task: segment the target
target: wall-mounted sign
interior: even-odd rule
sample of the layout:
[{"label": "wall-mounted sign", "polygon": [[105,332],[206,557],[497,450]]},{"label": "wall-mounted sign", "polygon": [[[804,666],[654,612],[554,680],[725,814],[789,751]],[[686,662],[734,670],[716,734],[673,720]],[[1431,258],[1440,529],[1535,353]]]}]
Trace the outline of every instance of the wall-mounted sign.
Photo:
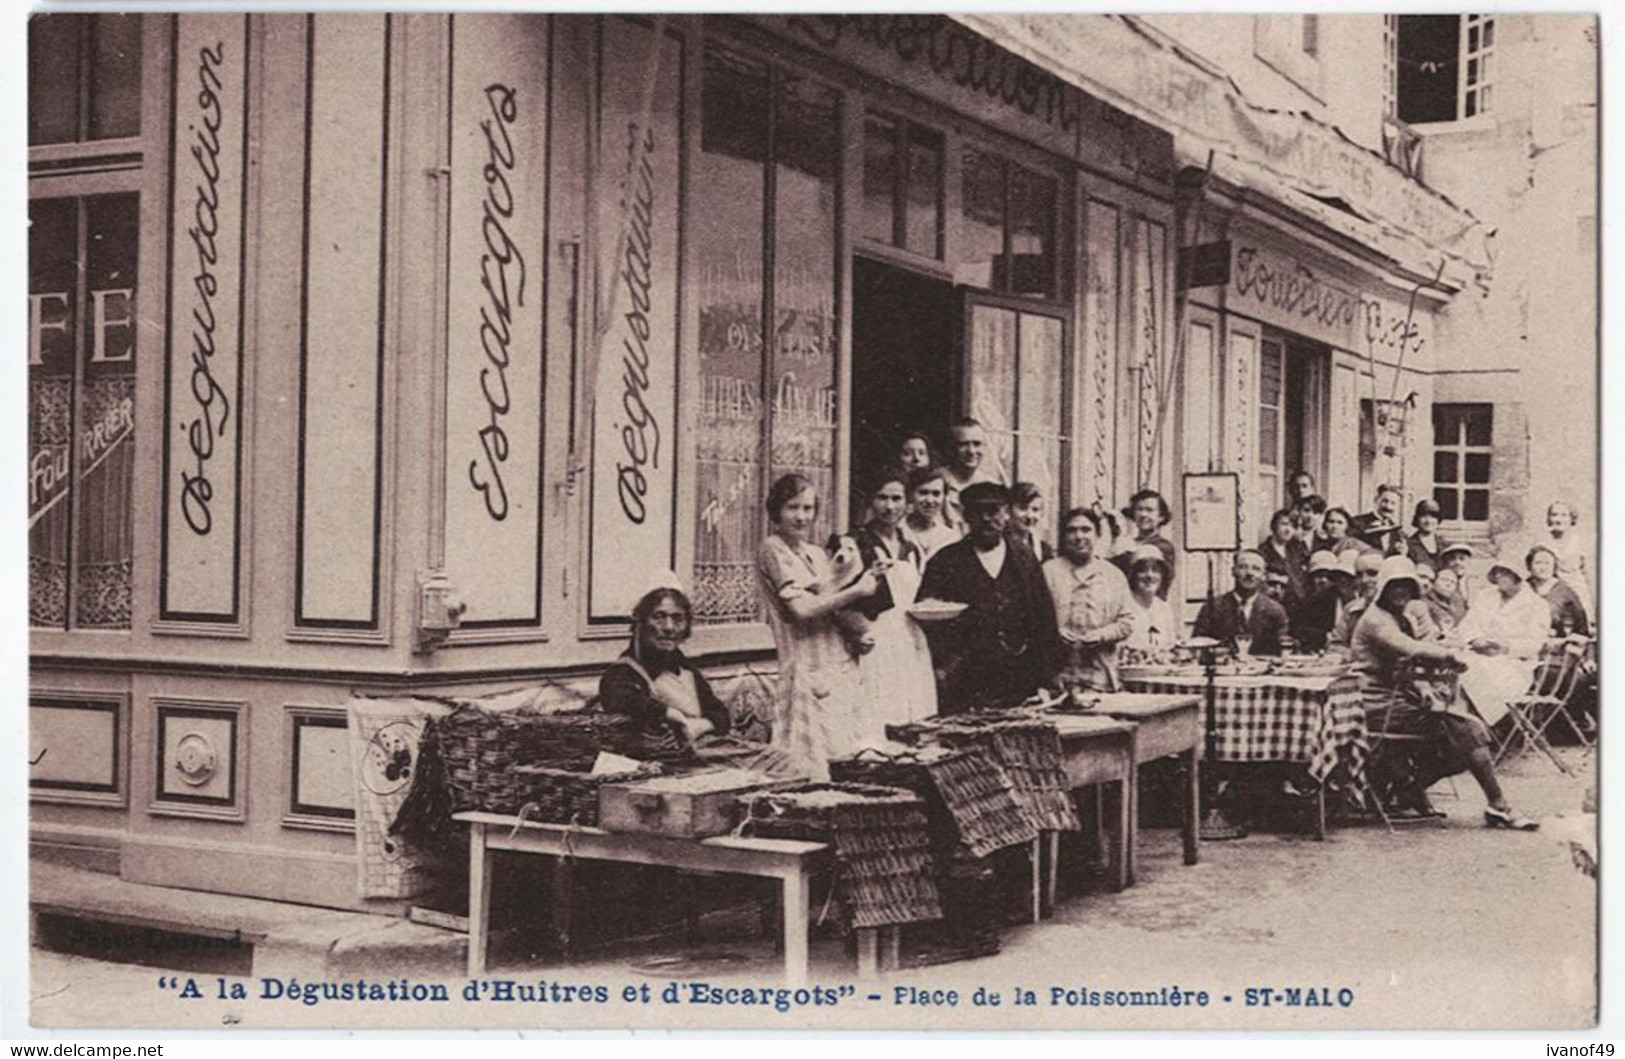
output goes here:
[{"label": "wall-mounted sign", "polygon": [[174,30],[172,181],[170,203],[168,350],[166,360],[163,525],[160,619],[233,624],[239,621],[240,494],[245,146],[247,55],[247,16],[239,14],[177,15]]},{"label": "wall-mounted sign", "polygon": [[1184,550],[1188,552],[1210,551],[1233,552],[1240,547],[1240,492],[1238,474],[1228,473],[1187,474],[1183,475],[1183,506]]},{"label": "wall-mounted sign", "polygon": [[1181,291],[1199,287],[1226,286],[1230,281],[1231,255],[1231,244],[1226,240],[1179,248],[1176,263],[1176,289]]},{"label": "wall-mounted sign", "polygon": [[519,14],[452,18],[451,187],[446,397],[445,566],[468,605],[464,626],[534,624],[539,621],[540,470],[543,393],[543,268],[545,255],[548,46],[546,21]]},{"label": "wall-mounted sign", "polygon": [[599,202],[600,260],[598,290],[600,333],[594,391],[589,616],[593,622],[624,622],[652,571],[673,566],[679,202],[682,54],[681,40],[634,21],[612,17],[603,19]]},{"label": "wall-mounted sign", "polygon": [[1433,313],[1420,302],[1413,308],[1405,300],[1353,290],[1331,280],[1320,270],[1291,255],[1249,242],[1235,242],[1226,292],[1228,309],[1358,354],[1397,363],[1401,359],[1413,366],[1430,347]]}]

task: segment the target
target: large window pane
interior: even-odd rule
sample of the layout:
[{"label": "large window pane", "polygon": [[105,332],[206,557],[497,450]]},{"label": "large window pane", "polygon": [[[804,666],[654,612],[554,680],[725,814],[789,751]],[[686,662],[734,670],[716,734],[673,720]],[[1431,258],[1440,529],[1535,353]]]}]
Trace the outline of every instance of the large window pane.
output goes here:
[{"label": "large window pane", "polygon": [[763,350],[762,305],[764,186],[768,139],[768,80],[766,70],[714,51],[706,55],[703,88],[702,143],[691,186],[699,323],[698,346],[702,396],[698,419],[696,476],[697,508],[693,601],[696,619],[705,622],[753,621],[759,612],[753,562],[762,531]]},{"label": "large window pane", "polygon": [[1013,165],[1010,169],[1009,204],[1011,262],[1009,288],[1012,292],[1050,296],[1055,288],[1055,242],[1057,189],[1055,180]]},{"label": "large window pane", "polygon": [[74,357],[76,338],[78,202],[72,199],[31,201],[29,211],[29,469],[29,613],[32,626],[66,627],[71,511]]},{"label": "large window pane", "polygon": [[942,185],[944,148],[942,134],[911,125],[908,134],[908,167],[906,191],[906,248],[919,254],[941,258],[940,239],[943,224],[942,209]]},{"label": "large window pane", "polygon": [[[94,140],[137,135],[140,130],[141,54],[141,15],[103,15],[95,18],[91,26],[91,45],[89,138]],[[239,42],[233,41],[230,46],[240,47]]]},{"label": "large window pane", "polygon": [[1020,323],[1020,381],[1019,404],[1020,435],[1018,439],[1015,477],[1037,485],[1055,510],[1061,502],[1061,474],[1068,441],[1063,417],[1064,365],[1063,325],[1059,319],[1023,314]]},{"label": "large window pane", "polygon": [[895,241],[895,199],[897,164],[897,127],[893,122],[871,117],[865,122],[863,208],[861,218],[861,229],[863,237],[890,245]]},{"label": "large window pane", "polygon": [[983,466],[1007,481],[1013,467],[1016,416],[1016,368],[1018,355],[1017,314],[1013,311],[985,305],[977,305],[972,309],[970,353],[968,366],[970,413],[984,427],[988,444]]},{"label": "large window pane", "polygon": [[780,77],[775,95],[775,245],[770,481],[789,471],[803,474],[815,484],[821,501],[815,539],[825,536],[834,524],[835,446],[837,407],[835,340],[835,235],[838,146],[837,93],[801,78]]},{"label": "large window pane", "polygon": [[1003,282],[1005,209],[1004,196],[1004,165],[1000,158],[974,148],[966,148],[962,161],[961,220],[958,245],[960,258],[954,269],[956,283],[995,290]]},{"label": "large window pane", "polygon": [[28,71],[29,143],[33,145],[71,142],[79,138],[80,31],[85,16],[57,14],[35,16],[29,21],[28,44]]},{"label": "large window pane", "polygon": [[126,629],[130,625],[133,543],[131,520],[135,370],[136,364],[134,306],[139,222],[134,194],[86,199],[86,283],[88,292],[82,392],[75,474],[76,549],[75,626]]}]

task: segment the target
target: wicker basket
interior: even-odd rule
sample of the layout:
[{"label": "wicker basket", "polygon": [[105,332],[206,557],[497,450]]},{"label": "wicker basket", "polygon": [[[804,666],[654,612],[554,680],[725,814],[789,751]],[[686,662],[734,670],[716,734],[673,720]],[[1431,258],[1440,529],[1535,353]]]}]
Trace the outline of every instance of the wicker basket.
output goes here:
[{"label": "wicker basket", "polygon": [[892,755],[867,748],[848,760],[830,762],[831,775],[836,781],[896,787],[912,791],[922,797],[930,817],[938,859],[955,856],[961,851],[978,859],[1000,849],[1033,841],[1037,833],[1028,815],[1013,797],[1011,780],[996,760],[978,747],[955,751],[937,750],[934,754],[907,753]]},{"label": "wicker basket", "polygon": [[599,788],[605,784],[644,780],[661,774],[662,770],[657,764],[642,764],[638,768],[619,772],[595,774],[588,771],[541,765],[517,765],[513,771],[519,804],[502,811],[519,812],[524,818],[543,822],[596,826],[599,819]]},{"label": "wicker basket", "polygon": [[565,712],[540,713],[524,710],[487,711],[469,703],[437,722],[437,732],[455,812],[473,809],[495,812],[511,812],[526,800],[517,786],[513,770],[520,765],[545,765],[557,768],[589,766],[600,750],[627,754],[636,735],[630,718],[592,708]]},{"label": "wicker basket", "polygon": [[827,842],[834,847],[837,863],[835,890],[844,923],[851,928],[866,928],[941,919],[942,909],[934,877],[931,834],[922,798],[906,790],[850,784],[807,784],[746,797],[749,832],[762,836]]},{"label": "wicker basket", "polygon": [[1047,831],[1080,830],[1081,826],[1062,763],[1062,746],[1057,728],[1049,723],[1018,712],[961,713],[934,721],[920,722],[921,731],[908,733],[921,741],[933,739],[942,745],[954,748],[978,747],[989,753],[1007,773],[1015,800],[1026,811],[1033,827]]}]

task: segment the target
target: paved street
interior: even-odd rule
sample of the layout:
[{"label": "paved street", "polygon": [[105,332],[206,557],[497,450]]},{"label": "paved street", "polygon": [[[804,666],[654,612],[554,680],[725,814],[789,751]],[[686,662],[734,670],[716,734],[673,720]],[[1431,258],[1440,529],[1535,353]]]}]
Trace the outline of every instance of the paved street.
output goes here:
[{"label": "paved street", "polygon": [[[1577,816],[1585,788],[1594,782],[1594,758],[1563,751],[1581,774],[1561,777],[1544,761],[1527,757],[1505,769],[1509,793],[1521,810],[1548,820],[1534,835],[1491,831],[1481,825],[1482,798],[1469,777],[1456,779],[1457,801],[1442,784],[1436,802],[1452,815],[1445,828],[1416,824],[1393,835],[1378,826],[1338,829],[1324,844],[1288,834],[1258,833],[1242,841],[1207,844],[1199,866],[1182,865],[1176,831],[1146,834],[1139,884],[1122,894],[1092,894],[1064,903],[1053,921],[1007,930],[999,956],[936,968],[899,972],[834,1008],[803,1008],[784,1016],[759,1007],[684,1009],[712,1026],[909,1026],[927,1028],[1230,1026],[1241,1028],[1332,1026],[1389,1027],[1573,1027],[1591,1021],[1596,884],[1574,868],[1556,816]],[[618,983],[646,979],[662,987],[651,957],[680,955],[669,947],[558,968],[493,967],[492,975],[524,982],[612,983],[609,1005],[463,1004],[456,997],[444,1005],[181,1001],[154,989],[160,970],[36,952],[32,988],[37,1022],[215,1026],[238,1019],[245,1025],[381,1025],[554,1026],[585,1018],[603,1024],[670,1025],[672,1008],[620,1005]],[[776,985],[773,955],[759,938],[717,935],[688,955],[687,974],[729,984]],[[1051,986],[1100,990],[1206,989],[1212,994],[1209,1008],[1050,1007]],[[1354,990],[1351,1008],[1247,1007],[1245,989],[1263,986]],[[960,991],[955,1012],[892,1004],[898,984]],[[851,973],[838,940],[814,945],[814,982],[837,982]],[[971,993],[984,983],[1005,997],[998,1008],[970,1006]],[[1035,990],[1038,1006],[1013,1007],[1014,986]],[[214,994],[213,975],[198,975],[208,997]]]}]

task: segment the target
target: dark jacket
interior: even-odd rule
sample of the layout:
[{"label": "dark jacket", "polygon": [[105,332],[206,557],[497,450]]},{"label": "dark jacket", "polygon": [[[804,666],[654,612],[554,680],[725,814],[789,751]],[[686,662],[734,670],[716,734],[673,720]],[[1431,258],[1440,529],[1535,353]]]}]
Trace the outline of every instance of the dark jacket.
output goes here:
[{"label": "dark jacket", "polygon": [[1308,596],[1307,568],[1309,553],[1307,545],[1300,539],[1291,539],[1282,547],[1272,535],[1264,539],[1257,549],[1265,560],[1267,570],[1286,574],[1288,581],[1287,596],[1284,604],[1289,613],[1294,613]]},{"label": "dark jacket", "polygon": [[1436,571],[1441,567],[1439,555],[1451,543],[1435,533],[1435,539],[1438,544],[1438,551],[1430,552],[1418,536],[1413,533],[1404,538],[1404,554],[1415,564],[1425,563]]},{"label": "dark jacket", "polygon": [[1339,596],[1335,586],[1327,586],[1322,592],[1310,594],[1291,617],[1291,626],[1294,637],[1300,649],[1309,653],[1320,653],[1326,649],[1337,619],[1337,605]]},{"label": "dark jacket", "polygon": [[[880,578],[877,590],[873,595],[849,607],[871,621],[895,606],[888,582],[885,578]],[[854,531],[852,536],[859,549],[864,570],[872,569],[883,548],[876,533],[866,525]],[[894,557],[900,561],[919,562],[920,548],[905,537],[900,537],[900,554]]]},{"label": "dark jacket", "polygon": [[[1260,591],[1253,601],[1250,619],[1245,625],[1252,638],[1251,653],[1258,655],[1278,655],[1282,653],[1281,636],[1288,632],[1288,620],[1285,610],[1276,602]],[[1241,606],[1233,591],[1207,601],[1197,616],[1193,629],[1193,636],[1214,638],[1234,648],[1236,637],[1243,628]]]},{"label": "dark jacket", "polygon": [[1004,564],[997,579],[989,577],[970,538],[948,545],[930,558],[918,597],[967,603],[968,610],[953,621],[929,624],[926,628],[939,681],[939,698],[944,714],[972,708],[1013,705],[1053,680],[1060,655],[1054,606],[1038,562],[1029,550],[1007,542]]},{"label": "dark jacket", "polygon": [[644,674],[656,677],[666,670],[692,673],[702,715],[713,727],[713,735],[726,735],[731,727],[729,711],[700,671],[691,664],[681,652],[674,652],[657,661],[650,659],[648,669],[634,660],[629,651],[623,653],[602,675],[599,687],[599,702],[604,709],[632,717],[637,725],[644,751],[653,756],[667,757],[686,748],[687,742],[675,724],[667,719],[665,706],[653,697],[649,680]]},{"label": "dark jacket", "polygon": [[1398,524],[1386,524],[1374,511],[1355,516],[1351,521],[1349,535],[1358,539],[1385,555],[1404,554],[1404,535]]}]

